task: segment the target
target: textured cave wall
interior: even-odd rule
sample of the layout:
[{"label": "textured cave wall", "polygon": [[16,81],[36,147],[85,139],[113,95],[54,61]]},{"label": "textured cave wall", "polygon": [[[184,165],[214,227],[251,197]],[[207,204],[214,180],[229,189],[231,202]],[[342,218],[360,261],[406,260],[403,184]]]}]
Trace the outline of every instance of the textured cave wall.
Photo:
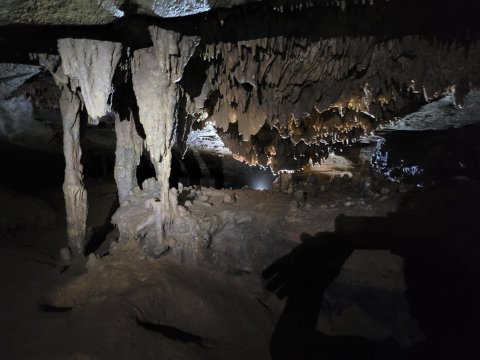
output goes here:
[{"label": "textured cave wall", "polygon": [[107,24],[127,15],[137,14],[167,18],[191,15],[201,13],[217,8],[227,8],[259,0],[137,0],[41,0],[37,1],[23,0],[4,0],[0,12],[0,25],[21,24],[66,25],[92,25]]},{"label": "textured cave wall", "polygon": [[35,112],[34,114],[35,100],[28,96],[27,91],[24,84],[30,80],[36,78],[42,71],[41,67],[33,65],[29,65],[6,63],[0,63],[0,139],[6,141],[37,148],[48,147],[47,143],[53,135],[51,129],[35,120]]}]

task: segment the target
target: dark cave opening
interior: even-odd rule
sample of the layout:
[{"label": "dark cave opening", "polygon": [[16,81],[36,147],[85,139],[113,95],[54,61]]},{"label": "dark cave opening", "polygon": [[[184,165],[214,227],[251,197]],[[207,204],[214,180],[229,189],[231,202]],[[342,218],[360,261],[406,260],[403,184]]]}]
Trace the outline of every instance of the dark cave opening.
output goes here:
[{"label": "dark cave opening", "polygon": [[140,188],[142,188],[142,185],[144,181],[150,178],[155,178],[156,176],[155,170],[153,165],[151,161],[150,160],[150,156],[147,150],[144,150],[143,154],[141,156],[139,164],[137,167],[136,174],[137,182]]}]

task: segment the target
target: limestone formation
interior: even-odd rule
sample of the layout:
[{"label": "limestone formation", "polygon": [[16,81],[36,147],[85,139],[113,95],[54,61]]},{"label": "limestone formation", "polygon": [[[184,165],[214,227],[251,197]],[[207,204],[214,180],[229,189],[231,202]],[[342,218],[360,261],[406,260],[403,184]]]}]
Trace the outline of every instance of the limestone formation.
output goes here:
[{"label": "limestone formation", "polygon": [[165,226],[169,219],[170,208],[168,188],[171,162],[171,150],[174,140],[174,134],[178,109],[179,91],[179,86],[177,82],[181,79],[184,67],[192,55],[198,43],[197,37],[182,36],[178,33],[154,27],[150,27],[150,31],[154,45],[153,48],[137,50],[134,54],[132,62],[132,81],[139,109],[139,117],[146,133],[145,146],[149,153],[156,172],[156,176],[160,186],[159,207],[155,212],[156,216],[157,236],[156,244],[151,244],[155,253],[162,253],[168,246],[165,241]]},{"label": "limestone formation", "polygon": [[87,197],[87,193],[83,183],[83,167],[81,163],[81,159],[82,151],[80,145],[80,108],[81,104],[80,100],[76,94],[71,92],[67,87],[63,87],[60,102],[60,108],[62,115],[64,134],[63,140],[65,161],[66,165],[65,170],[65,178],[63,188],[66,206],[68,243],[71,250],[74,255],[83,255],[85,245],[86,223],[88,210]]},{"label": "limestone formation", "polygon": [[[159,245],[164,247],[155,246],[158,240],[158,219],[163,216],[163,207],[159,197],[160,190],[158,182],[153,179],[147,179],[142,185],[142,190],[135,188],[131,197],[117,211],[112,218],[112,222],[118,227],[120,234],[119,242],[123,243],[131,239],[139,239],[141,246],[147,255],[159,255],[158,250],[163,248],[163,252],[169,249],[170,257],[179,262],[186,262],[190,264],[200,263],[205,260],[207,248],[211,245],[213,237],[224,227],[226,223],[232,221],[231,213],[224,212],[217,215],[218,209],[210,203],[197,199],[192,202],[188,201],[183,205],[178,204],[178,191],[174,188],[169,190],[168,222],[165,227],[166,236]],[[183,194],[189,198],[205,198],[206,196],[189,187]],[[221,204],[224,196],[223,192],[212,190],[212,194],[215,194],[215,203]]]},{"label": "limestone formation", "polygon": [[[207,111],[217,126],[227,132],[233,123],[237,123],[235,132],[243,136],[231,140],[227,146],[243,160],[252,164],[270,165],[277,170],[286,168],[275,163],[275,158],[296,157],[296,152],[305,157],[298,165],[304,165],[312,156],[314,161],[326,155],[311,147],[322,147],[339,143],[345,145],[357,141],[360,135],[367,135],[379,124],[389,121],[411,109],[436,99],[459,86],[459,102],[469,84],[479,84],[480,47],[477,42],[466,46],[461,43],[448,44],[441,40],[410,36],[385,41],[372,36],[312,39],[297,37],[272,36],[265,38],[209,44],[205,46],[203,57],[211,63],[202,91],[189,110],[193,113],[201,112],[206,101],[212,106]],[[258,140],[251,139],[252,135],[262,136]],[[286,143],[280,137],[292,139]]]},{"label": "limestone formation", "polygon": [[[98,124],[99,119],[111,112],[111,99],[113,91],[112,79],[121,55],[122,44],[88,39],[78,39],[67,38],[58,40],[58,49],[61,60],[61,66],[57,68],[52,63],[50,56],[38,56],[40,62],[44,62],[47,69],[51,71],[57,85],[63,89],[60,101],[60,109],[62,114],[64,153],[66,165],[65,172],[65,181],[63,187],[66,206],[68,243],[73,255],[83,255],[86,241],[86,224],[88,209],[87,194],[83,181],[83,167],[81,163],[82,150],[80,144],[80,111],[83,103],[87,111],[91,124]],[[132,186],[131,168],[127,180],[130,184],[121,183],[122,190]],[[116,173],[120,176],[121,158],[119,158],[119,166]],[[125,137],[120,136],[120,144]],[[123,132],[129,132],[126,128]],[[122,168],[128,172],[128,168]]]},{"label": "limestone formation", "polygon": [[138,186],[136,176],[136,169],[139,164],[143,148],[143,140],[137,133],[135,126],[135,122],[132,116],[127,120],[121,121],[118,114],[115,119],[116,146],[114,175],[118,191],[118,196],[120,204],[127,200],[130,193]]},{"label": "limestone formation", "polygon": [[80,141],[80,126],[81,119],[82,101],[76,92],[77,88],[76,81],[65,74],[64,67],[58,65],[60,60],[57,56],[53,56],[46,54],[30,54],[31,58],[36,60],[50,72],[61,93],[59,101],[60,112],[62,117],[63,139],[63,150],[65,161],[65,171],[63,189],[66,210],[67,234],[68,248],[65,248],[64,253],[68,250],[72,256],[80,256],[84,254],[87,232],[87,222],[88,209],[87,192],[83,182],[83,166],[81,161],[82,153]]},{"label": "limestone formation", "polygon": [[112,79],[117,65],[120,59],[122,48],[121,44],[117,43],[87,39],[75,39],[67,38],[58,40],[58,48],[62,61],[62,66],[64,74],[70,77],[70,86],[74,91],[78,86],[81,89],[82,99],[92,123],[97,125],[99,118],[109,113],[111,109],[112,83]]}]

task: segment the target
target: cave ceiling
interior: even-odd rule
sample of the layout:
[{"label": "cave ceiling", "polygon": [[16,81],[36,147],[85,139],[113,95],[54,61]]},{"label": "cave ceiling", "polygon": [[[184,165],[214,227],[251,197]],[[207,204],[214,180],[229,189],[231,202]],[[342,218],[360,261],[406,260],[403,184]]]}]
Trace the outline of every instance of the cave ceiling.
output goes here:
[{"label": "cave ceiling", "polygon": [[[180,53],[172,52],[150,72],[173,71],[167,66],[182,66],[183,70],[175,69],[180,76],[171,80],[177,85],[174,126],[177,144],[184,147],[192,124],[200,128],[210,122],[217,128],[219,136],[237,159],[277,170],[298,168],[310,161],[318,161],[334,149],[351,146],[377,129],[440,99],[451,99],[453,106],[462,107],[465,97],[480,81],[480,48],[478,42],[478,25],[472,1],[421,1],[402,0],[288,1],[208,0],[168,1],[137,0],[133,1],[59,1],[7,1],[0,13],[0,53],[3,107],[11,110],[6,116],[15,117],[11,104],[4,105],[12,99],[28,97],[35,106],[54,108],[60,94],[53,84],[67,81],[73,92],[77,90],[92,123],[113,112],[121,115],[134,109],[146,118],[151,107],[141,91],[151,93],[138,80],[138,67],[148,61],[147,56],[158,56],[156,45],[161,39],[151,38],[157,29],[164,29],[178,43],[185,39],[196,39],[184,62],[172,62]],[[150,131],[147,135],[149,146],[153,146]]]},{"label": "cave ceiling", "polygon": [[229,8],[258,0],[41,0],[37,1],[25,0],[5,0],[0,13],[0,25],[21,24],[50,25],[104,25],[130,15],[141,15],[164,18],[182,17],[201,13],[220,8]]}]

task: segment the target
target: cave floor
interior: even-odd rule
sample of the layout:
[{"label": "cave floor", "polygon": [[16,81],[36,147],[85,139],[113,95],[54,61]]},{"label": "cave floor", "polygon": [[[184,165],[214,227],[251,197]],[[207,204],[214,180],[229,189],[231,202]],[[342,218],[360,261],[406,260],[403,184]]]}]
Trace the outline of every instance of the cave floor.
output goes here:
[{"label": "cave floor", "polygon": [[[58,249],[65,244],[65,228],[61,194],[52,190],[47,196],[58,213],[57,223],[48,230],[34,229],[17,233],[2,241],[0,251],[1,270],[0,275],[2,320],[0,324],[0,357],[12,359],[224,359],[269,358],[269,344],[272,333],[285,303],[264,291],[259,271],[230,274],[171,263],[168,259],[146,259],[131,242],[121,246],[113,253],[99,260],[93,270],[85,271],[85,260],[74,263],[65,271],[58,264]],[[265,215],[259,223],[275,231],[256,230],[258,234],[283,236],[285,249],[265,262],[265,267],[292,248],[299,246],[301,233],[335,232],[335,220],[341,213],[351,217],[366,217],[385,218],[388,213],[395,213],[405,197],[418,195],[386,191],[374,196],[362,196],[339,185],[309,199],[300,207],[291,205],[294,195],[244,189],[235,190],[237,202],[231,206]],[[359,335],[379,340],[391,336],[408,348],[421,338],[418,329],[406,329],[412,322],[382,333],[375,316],[357,316],[358,304],[350,304],[346,313],[339,315],[332,297],[347,296],[369,297],[375,292],[344,292],[345,285],[385,291],[404,292],[405,286],[398,259],[384,254],[372,261],[372,253],[364,254],[360,251],[348,261],[326,299],[317,328],[332,335]],[[453,227],[459,227],[479,215],[475,213],[478,185],[461,185],[421,192],[423,214],[431,213],[435,222],[450,219]],[[103,227],[115,199],[110,184],[95,183],[91,188],[89,226],[93,229]],[[477,243],[470,241],[459,257],[478,277]],[[453,211],[438,218],[441,209],[436,204],[440,200]],[[398,311],[397,318],[406,314],[397,309],[401,304],[383,306],[382,311]],[[375,274],[364,268],[366,264],[382,274]],[[470,230],[462,234],[461,243]],[[459,246],[454,246],[452,251],[458,251]]]}]

